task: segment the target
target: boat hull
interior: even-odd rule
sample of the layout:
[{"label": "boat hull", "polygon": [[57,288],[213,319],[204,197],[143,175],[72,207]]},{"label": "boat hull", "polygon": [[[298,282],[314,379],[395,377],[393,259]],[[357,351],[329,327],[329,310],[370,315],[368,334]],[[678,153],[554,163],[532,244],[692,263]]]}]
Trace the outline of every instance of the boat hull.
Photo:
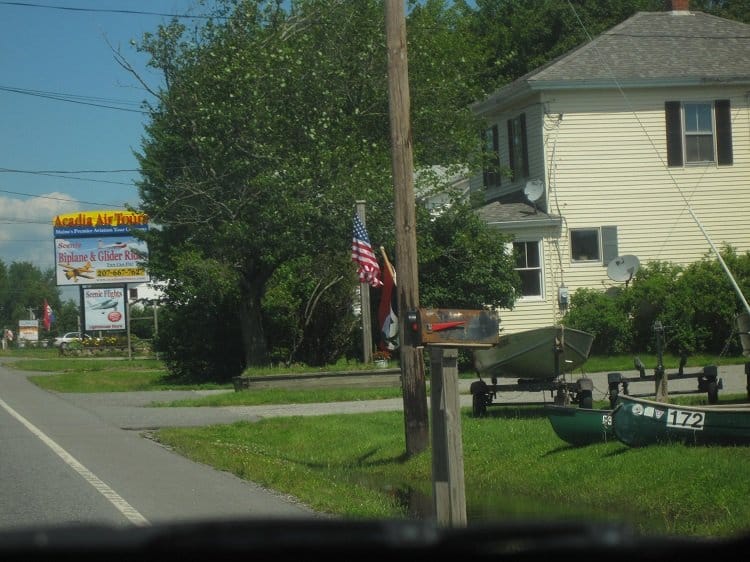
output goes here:
[{"label": "boat hull", "polygon": [[[552,379],[562,373],[571,371],[584,363],[588,358],[594,336],[589,333],[561,326],[550,326],[501,336],[497,344],[491,348],[474,351],[474,363],[477,373],[495,377],[534,379]],[[556,371],[556,354],[558,362]]]},{"label": "boat hull", "polygon": [[618,440],[631,447],[647,446],[653,444],[677,442],[692,445],[750,445],[750,406],[687,406],[663,403],[624,395],[620,395],[612,414],[613,433]]},{"label": "boat hull", "polygon": [[616,440],[612,431],[612,410],[602,409],[593,409],[565,406],[547,405],[544,410],[554,431],[559,438],[574,446],[582,446]]}]

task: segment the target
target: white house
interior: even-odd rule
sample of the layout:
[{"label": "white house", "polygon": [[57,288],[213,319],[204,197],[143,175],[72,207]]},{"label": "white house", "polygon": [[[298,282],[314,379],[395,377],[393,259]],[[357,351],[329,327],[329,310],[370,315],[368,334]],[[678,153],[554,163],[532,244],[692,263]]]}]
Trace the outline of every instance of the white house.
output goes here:
[{"label": "white house", "polygon": [[670,11],[640,12],[591,41],[507,85],[471,107],[487,123],[487,144],[501,166],[501,174],[489,169],[480,177],[472,178],[472,190],[483,190],[485,204],[477,211],[490,225],[512,234],[519,257],[517,265],[523,280],[523,293],[513,310],[499,310],[503,329],[512,332],[557,323],[566,310],[565,297],[581,287],[604,289],[623,282],[610,279],[607,266],[618,256],[636,256],[641,265],[657,259],[685,265],[711,252],[710,240],[718,247],[728,243],[741,252],[750,251],[750,26],[688,9],[688,2],[673,0]]}]

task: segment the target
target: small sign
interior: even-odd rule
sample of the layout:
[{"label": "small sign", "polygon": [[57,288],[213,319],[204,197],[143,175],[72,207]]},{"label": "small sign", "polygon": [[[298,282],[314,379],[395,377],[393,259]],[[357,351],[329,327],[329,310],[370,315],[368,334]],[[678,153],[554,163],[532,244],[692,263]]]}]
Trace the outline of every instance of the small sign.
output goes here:
[{"label": "small sign", "polygon": [[420,341],[424,345],[455,347],[491,347],[499,341],[499,319],[496,313],[485,310],[461,309],[440,309],[420,308],[418,321]]}]

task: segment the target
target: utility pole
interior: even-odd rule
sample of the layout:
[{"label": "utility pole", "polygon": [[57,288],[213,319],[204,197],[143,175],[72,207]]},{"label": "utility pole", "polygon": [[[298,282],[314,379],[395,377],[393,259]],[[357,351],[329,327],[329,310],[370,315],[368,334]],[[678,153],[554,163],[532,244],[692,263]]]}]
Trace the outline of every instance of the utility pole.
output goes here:
[{"label": "utility pole", "polygon": [[423,348],[415,346],[408,336],[407,327],[407,312],[416,310],[419,306],[418,275],[417,264],[415,202],[413,176],[412,132],[410,122],[410,100],[408,75],[406,29],[404,0],[385,0],[385,20],[388,60],[389,105],[395,209],[396,258],[400,353],[406,441],[406,454],[411,456],[427,449],[429,441],[429,431]]}]

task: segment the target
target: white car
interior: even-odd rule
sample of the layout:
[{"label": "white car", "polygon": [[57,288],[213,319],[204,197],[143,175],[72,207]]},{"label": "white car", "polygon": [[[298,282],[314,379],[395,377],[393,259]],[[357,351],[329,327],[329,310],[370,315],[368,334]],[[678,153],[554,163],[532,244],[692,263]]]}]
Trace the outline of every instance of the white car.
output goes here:
[{"label": "white car", "polygon": [[66,333],[62,336],[57,336],[52,344],[56,347],[65,348],[69,343],[74,342],[80,341],[83,339],[91,339],[91,336],[77,332],[70,332]]}]

